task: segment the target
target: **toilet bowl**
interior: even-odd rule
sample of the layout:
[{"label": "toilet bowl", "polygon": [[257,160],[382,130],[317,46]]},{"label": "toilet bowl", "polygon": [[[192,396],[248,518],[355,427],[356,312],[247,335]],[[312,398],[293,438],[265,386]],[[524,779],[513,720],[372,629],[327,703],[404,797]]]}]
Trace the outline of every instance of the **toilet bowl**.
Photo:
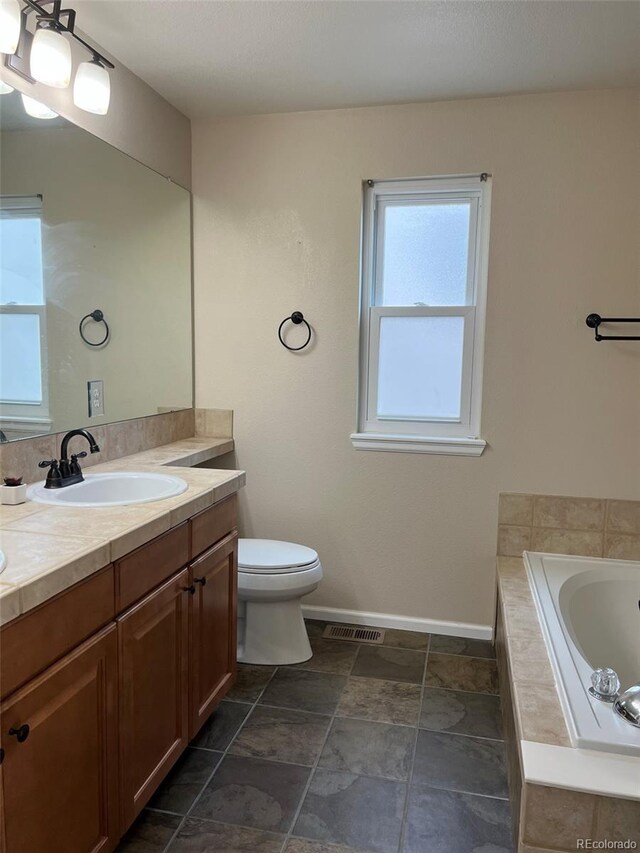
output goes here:
[{"label": "toilet bowl", "polygon": [[316,589],[323,576],[322,567],[316,551],[305,546],[282,541],[262,539],[240,539],[238,549],[238,662],[271,665],[284,665],[298,663],[308,660],[312,653],[301,609],[301,598]]}]

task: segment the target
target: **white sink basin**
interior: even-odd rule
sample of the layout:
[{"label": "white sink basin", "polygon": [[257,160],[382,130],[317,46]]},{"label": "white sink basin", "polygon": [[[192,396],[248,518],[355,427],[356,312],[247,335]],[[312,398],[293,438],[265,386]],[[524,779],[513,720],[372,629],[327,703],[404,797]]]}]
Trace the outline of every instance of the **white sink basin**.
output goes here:
[{"label": "white sink basin", "polygon": [[27,497],[34,502],[65,507],[108,507],[147,503],[161,500],[181,494],[188,488],[188,484],[180,478],[171,475],[136,472],[116,472],[99,474],[85,474],[84,482],[58,489],[44,489],[44,482],[28,486]]}]

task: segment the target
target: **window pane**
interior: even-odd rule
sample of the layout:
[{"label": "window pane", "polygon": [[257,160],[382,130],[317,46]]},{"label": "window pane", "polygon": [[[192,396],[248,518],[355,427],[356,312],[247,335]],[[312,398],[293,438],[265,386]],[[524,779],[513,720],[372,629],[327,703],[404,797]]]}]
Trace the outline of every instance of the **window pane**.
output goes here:
[{"label": "window pane", "polygon": [[461,412],[461,396],[464,318],[459,316],[451,317],[381,317],[380,329],[377,415],[381,418],[416,419],[442,419],[459,420]]},{"label": "window pane", "polygon": [[40,328],[40,317],[36,314],[0,314],[0,400],[24,403],[42,403]]},{"label": "window pane", "polygon": [[465,305],[467,301],[467,269],[471,204],[467,202],[435,203],[431,202],[413,205],[386,205],[384,217],[384,243],[381,300],[378,304],[389,306],[425,305],[430,306]]},{"label": "window pane", "polygon": [[41,219],[33,216],[9,216],[5,215],[0,217],[0,304],[37,305],[44,304],[42,263]]}]

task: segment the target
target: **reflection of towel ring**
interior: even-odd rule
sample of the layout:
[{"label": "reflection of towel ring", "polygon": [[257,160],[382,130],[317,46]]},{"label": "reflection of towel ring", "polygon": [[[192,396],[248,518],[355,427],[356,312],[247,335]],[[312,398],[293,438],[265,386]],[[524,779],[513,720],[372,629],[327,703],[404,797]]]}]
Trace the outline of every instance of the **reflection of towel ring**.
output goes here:
[{"label": "reflection of towel ring", "polygon": [[[312,332],[310,325],[305,319],[301,311],[294,311],[291,316],[284,319],[281,323],[278,329],[278,336],[281,343],[284,347],[291,351],[299,351],[305,348],[311,340]],[[285,343],[282,336],[282,329],[285,323],[289,321],[289,320],[296,325],[303,323],[307,326],[308,334],[306,341],[300,346],[296,347],[292,347]]]},{"label": "reflection of towel ring", "polygon": [[[109,325],[104,317],[104,313],[100,309],[96,309],[83,317],[79,324],[79,331],[82,339],[88,346],[97,347],[104,345],[108,341],[110,334]],[[96,343],[90,341],[85,337],[83,328],[84,322],[89,319],[104,323],[105,329],[105,334],[103,339]]]}]

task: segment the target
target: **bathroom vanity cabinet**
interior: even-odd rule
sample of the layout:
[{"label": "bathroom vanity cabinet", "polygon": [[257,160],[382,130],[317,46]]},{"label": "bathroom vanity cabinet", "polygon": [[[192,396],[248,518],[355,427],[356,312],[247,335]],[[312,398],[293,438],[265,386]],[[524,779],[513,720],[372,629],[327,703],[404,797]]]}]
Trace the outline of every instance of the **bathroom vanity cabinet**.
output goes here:
[{"label": "bathroom vanity cabinet", "polygon": [[2,749],[0,771],[1,850],[5,853],[107,853],[112,850],[234,681],[236,668],[237,500],[234,494],[3,627],[0,633],[0,732]]}]

